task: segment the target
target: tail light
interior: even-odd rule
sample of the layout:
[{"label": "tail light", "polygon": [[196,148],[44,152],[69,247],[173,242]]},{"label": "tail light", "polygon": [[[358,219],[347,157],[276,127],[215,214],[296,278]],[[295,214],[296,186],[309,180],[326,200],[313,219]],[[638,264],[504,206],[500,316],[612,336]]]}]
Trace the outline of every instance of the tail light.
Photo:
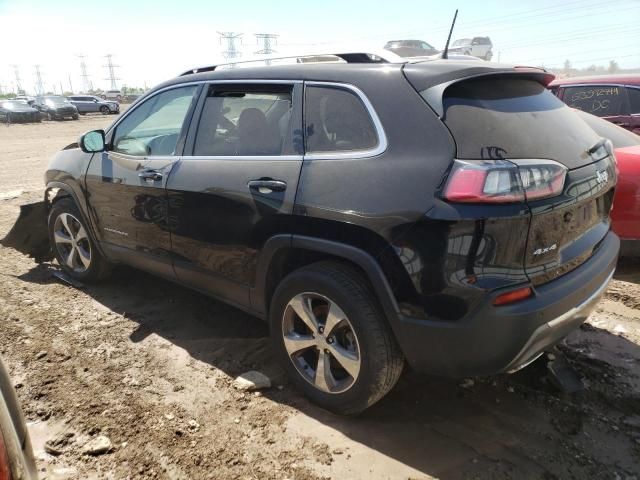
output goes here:
[{"label": "tail light", "polygon": [[2,433],[0,429],[0,480],[11,480],[12,477],[10,469],[8,454]]},{"label": "tail light", "polygon": [[444,198],[451,202],[474,203],[510,203],[541,199],[556,196],[562,193],[567,170],[565,166],[550,160],[527,160],[510,161],[504,160],[484,160],[480,161],[466,160],[455,160],[452,170],[444,190]]}]

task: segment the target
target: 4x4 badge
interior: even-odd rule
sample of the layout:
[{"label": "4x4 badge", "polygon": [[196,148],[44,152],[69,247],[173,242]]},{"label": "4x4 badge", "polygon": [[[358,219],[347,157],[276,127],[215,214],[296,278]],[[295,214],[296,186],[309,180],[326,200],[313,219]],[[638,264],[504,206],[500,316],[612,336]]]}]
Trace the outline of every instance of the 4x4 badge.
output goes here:
[{"label": "4x4 badge", "polygon": [[542,248],[540,248],[534,251],[533,254],[535,256],[541,255],[557,249],[557,244],[554,243],[554,244],[548,247]]}]

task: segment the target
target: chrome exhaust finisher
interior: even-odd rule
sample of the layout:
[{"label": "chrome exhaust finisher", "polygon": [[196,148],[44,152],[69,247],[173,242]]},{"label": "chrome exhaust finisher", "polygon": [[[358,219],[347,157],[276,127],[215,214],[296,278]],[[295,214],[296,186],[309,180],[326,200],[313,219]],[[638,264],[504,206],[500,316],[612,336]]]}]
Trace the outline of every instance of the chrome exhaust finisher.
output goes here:
[{"label": "chrome exhaust finisher", "polygon": [[[505,370],[508,373],[513,373],[518,371],[532,363],[542,355],[546,349],[550,348],[561,340],[574,328],[586,321],[592,311],[606,290],[614,274],[614,269],[600,287],[585,300],[562,315],[538,327],[533,333],[525,345],[514,359]],[[557,333],[564,332],[565,327],[570,327],[564,335],[557,335]]]}]

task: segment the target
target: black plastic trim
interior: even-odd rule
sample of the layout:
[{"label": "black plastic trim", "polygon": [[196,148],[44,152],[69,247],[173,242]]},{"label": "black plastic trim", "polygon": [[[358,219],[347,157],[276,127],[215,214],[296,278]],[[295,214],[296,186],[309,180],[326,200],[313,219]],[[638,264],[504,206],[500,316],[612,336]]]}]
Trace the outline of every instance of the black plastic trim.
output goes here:
[{"label": "black plastic trim", "polygon": [[374,257],[362,250],[352,246],[338,242],[318,238],[299,235],[278,235],[271,238],[266,242],[257,265],[255,286],[250,293],[251,303],[256,311],[266,313],[267,308],[266,289],[266,282],[271,262],[278,250],[289,247],[304,250],[323,253],[343,258],[357,265],[363,270],[371,284],[383,308],[385,314],[393,326],[399,315],[399,308],[390,285],[382,269]]},{"label": "black plastic trim", "polygon": [[76,193],[71,186],[62,182],[52,181],[47,183],[45,190],[45,203],[47,207],[47,216],[53,203],[49,202],[48,197],[49,191],[56,188],[64,191],[71,196],[79,210],[83,220],[88,228],[88,232],[94,244],[102,256],[106,257],[102,245],[98,242],[94,231],[94,227],[85,208],[85,204],[81,202]]}]

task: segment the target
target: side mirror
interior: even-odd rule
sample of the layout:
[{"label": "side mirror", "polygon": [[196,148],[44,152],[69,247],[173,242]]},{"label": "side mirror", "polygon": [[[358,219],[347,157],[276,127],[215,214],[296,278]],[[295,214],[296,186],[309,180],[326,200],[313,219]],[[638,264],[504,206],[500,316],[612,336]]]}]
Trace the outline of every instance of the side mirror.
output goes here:
[{"label": "side mirror", "polygon": [[86,153],[94,153],[101,152],[105,150],[105,132],[102,130],[93,130],[95,131],[90,131],[82,135],[79,140],[78,143],[82,151]]}]

